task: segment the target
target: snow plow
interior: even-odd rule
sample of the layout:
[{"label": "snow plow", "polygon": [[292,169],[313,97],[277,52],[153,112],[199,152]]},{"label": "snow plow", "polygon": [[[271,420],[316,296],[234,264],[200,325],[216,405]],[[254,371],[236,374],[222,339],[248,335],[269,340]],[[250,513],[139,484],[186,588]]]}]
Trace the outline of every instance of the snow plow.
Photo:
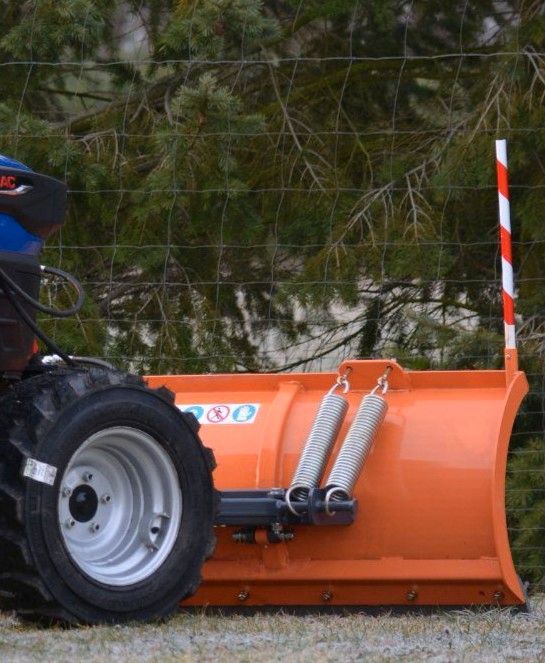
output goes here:
[{"label": "snow plow", "polygon": [[[204,583],[188,604],[246,605],[411,605],[522,604],[525,597],[511,560],[504,510],[504,482],[509,439],[514,418],[528,387],[524,374],[515,369],[516,358],[510,352],[506,371],[406,371],[393,361],[349,361],[341,364],[339,376],[349,376],[348,411],[338,434],[338,458],[365,396],[372,391],[381,377],[389,372],[387,392],[382,395],[388,408],[364,467],[345,503],[331,500],[327,509],[326,491],[317,490],[301,511],[293,500],[297,516],[286,507],[286,491],[278,487],[290,486],[321,399],[339,377],[334,374],[159,376],[148,379],[151,386],[166,384],[183,407],[200,415],[202,440],[216,453],[215,485],[221,490],[217,532],[219,541],[213,558],[204,566]],[[251,423],[237,422],[237,410],[244,406],[256,408]],[[334,461],[325,471],[324,486],[330,486]],[[324,428],[323,417],[333,416],[326,408],[319,423]]]},{"label": "snow plow", "polygon": [[[409,371],[393,360],[346,360],[332,373],[130,376],[96,358],[67,356],[36,324],[36,310],[59,316],[74,314],[82,304],[82,287],[70,274],[38,264],[42,242],[64,220],[65,184],[38,174],[14,160],[0,159],[0,222],[4,230],[0,246],[0,374],[0,596],[22,615],[79,623],[111,623],[160,618],[183,606],[303,606],[524,605],[525,595],[511,558],[504,505],[506,461],[513,422],[529,384],[518,366],[514,335],[513,291],[506,195],[505,155],[498,146],[506,343],[504,370]],[[79,294],[73,307],[60,311],[39,303],[40,278],[43,273],[66,280]],[[45,358],[37,351],[36,336],[52,353]]]}]

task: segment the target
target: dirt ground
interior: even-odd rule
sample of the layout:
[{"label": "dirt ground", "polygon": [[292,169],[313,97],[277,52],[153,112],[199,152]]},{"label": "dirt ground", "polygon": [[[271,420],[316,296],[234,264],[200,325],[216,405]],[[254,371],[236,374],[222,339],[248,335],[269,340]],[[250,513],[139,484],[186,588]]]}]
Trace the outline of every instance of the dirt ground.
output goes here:
[{"label": "dirt ground", "polygon": [[505,661],[545,661],[545,595],[532,598],[529,613],[513,613],[507,610],[472,611],[468,610],[440,611],[430,614],[384,614],[377,616],[361,613],[295,616],[287,614],[218,615],[202,613],[181,613],[166,624],[62,629],[58,627],[40,628],[23,624],[12,614],[0,612],[0,661],[18,662],[105,661],[213,661],[217,663],[236,661],[259,662],[280,661],[287,663],[302,661],[348,663],[355,661]]}]

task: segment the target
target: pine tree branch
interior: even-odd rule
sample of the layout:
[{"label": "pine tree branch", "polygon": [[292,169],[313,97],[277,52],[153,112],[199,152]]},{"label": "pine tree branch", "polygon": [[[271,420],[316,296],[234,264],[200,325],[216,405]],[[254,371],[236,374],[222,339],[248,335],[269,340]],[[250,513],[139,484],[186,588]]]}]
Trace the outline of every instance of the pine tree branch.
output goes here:
[{"label": "pine tree branch", "polygon": [[269,65],[270,76],[278,103],[282,111],[284,118],[294,142],[298,150],[302,157],[307,169],[316,185],[323,192],[324,188],[320,180],[315,173],[312,166],[306,157],[305,152],[299,140],[286,107],[283,103],[276,79],[271,65]]},{"label": "pine tree branch", "polygon": [[61,89],[57,89],[46,87],[37,87],[37,91],[46,93],[51,94],[55,94],[74,97],[82,98],[86,98],[95,100],[111,102],[112,98],[94,93],[74,91]]}]

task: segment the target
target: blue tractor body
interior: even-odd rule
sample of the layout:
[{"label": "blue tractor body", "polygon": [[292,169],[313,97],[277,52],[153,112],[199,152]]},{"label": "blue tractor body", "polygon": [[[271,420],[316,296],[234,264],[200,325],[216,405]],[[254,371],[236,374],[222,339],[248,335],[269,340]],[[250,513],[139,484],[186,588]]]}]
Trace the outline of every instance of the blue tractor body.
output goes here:
[{"label": "blue tractor body", "polygon": [[[67,185],[52,178],[38,174],[19,161],[0,155],[0,269],[17,287],[25,292],[31,300],[37,300],[39,296],[41,270],[38,258],[46,237],[64,222]],[[0,378],[10,378],[24,371],[32,355],[34,346],[34,334],[22,318],[21,311],[35,321],[36,310],[26,302],[15,299],[17,293],[4,278],[0,287]]]}]

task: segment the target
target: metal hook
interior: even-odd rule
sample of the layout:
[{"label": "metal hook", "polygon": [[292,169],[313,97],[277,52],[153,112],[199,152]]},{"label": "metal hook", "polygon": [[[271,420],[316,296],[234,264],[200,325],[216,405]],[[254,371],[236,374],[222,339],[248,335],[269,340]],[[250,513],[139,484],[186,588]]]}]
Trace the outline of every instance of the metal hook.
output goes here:
[{"label": "metal hook", "polygon": [[293,506],[291,500],[291,494],[295,489],[299,489],[304,488],[302,489],[308,490],[308,488],[301,484],[294,484],[288,488],[285,494],[284,498],[288,508],[290,512],[294,514],[295,516],[299,516],[300,514]]},{"label": "metal hook", "polygon": [[340,373],[337,377],[334,384],[328,392],[328,394],[332,394],[337,388],[342,388],[344,394],[348,393],[350,389],[350,384],[348,379],[348,375],[353,371],[349,366],[346,371],[341,375]]},{"label": "metal hook", "polygon": [[327,490],[324,501],[325,505],[325,513],[329,516],[333,516],[336,512],[330,508],[330,504],[332,496],[336,493],[344,497],[344,493],[343,489],[335,486]]},{"label": "metal hook", "polygon": [[371,391],[371,394],[375,394],[380,388],[382,396],[386,394],[389,388],[388,378],[393,369],[391,366],[387,366],[383,374],[378,378],[376,387]]}]

